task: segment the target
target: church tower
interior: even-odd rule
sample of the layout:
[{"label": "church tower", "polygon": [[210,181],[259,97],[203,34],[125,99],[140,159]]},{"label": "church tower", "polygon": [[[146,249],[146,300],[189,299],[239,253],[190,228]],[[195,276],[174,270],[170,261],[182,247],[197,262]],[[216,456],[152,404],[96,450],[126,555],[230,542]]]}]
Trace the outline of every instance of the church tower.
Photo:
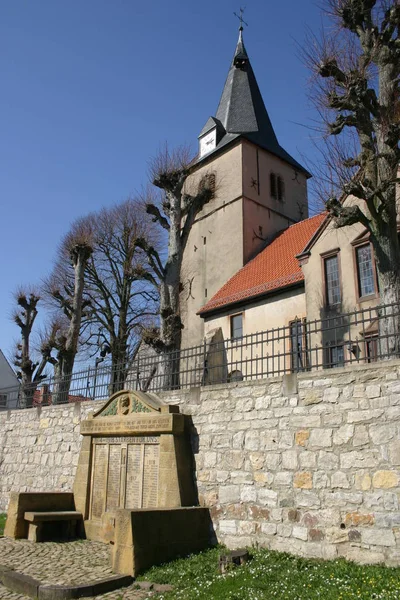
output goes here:
[{"label": "church tower", "polygon": [[184,327],[182,341],[183,348],[201,344],[204,336],[203,320],[196,313],[231,277],[263,248],[278,233],[292,224],[308,217],[307,180],[309,173],[279,145],[254,74],[243,40],[243,28],[240,27],[239,38],[216,114],[208,119],[199,136],[199,152],[187,182],[187,189],[189,193],[198,187],[205,176],[215,176],[216,192],[215,198],[205,206],[194,224],[185,250],[182,272],[182,282],[184,287],[181,298],[181,308]]}]

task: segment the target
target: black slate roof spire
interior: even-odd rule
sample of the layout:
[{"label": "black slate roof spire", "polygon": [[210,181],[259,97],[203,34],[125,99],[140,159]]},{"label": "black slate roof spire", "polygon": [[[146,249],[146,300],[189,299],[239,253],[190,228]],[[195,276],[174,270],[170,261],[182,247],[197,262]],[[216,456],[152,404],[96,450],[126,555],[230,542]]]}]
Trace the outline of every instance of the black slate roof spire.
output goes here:
[{"label": "black slate roof spire", "polygon": [[242,27],[239,32],[239,37],[234,55],[217,111],[216,118],[221,121],[227,133],[256,133],[264,143],[276,149],[278,142],[267,112],[243,41]]},{"label": "black slate roof spire", "polygon": [[[279,157],[290,164],[297,170],[301,171],[310,176],[306,170],[280,146],[275,133],[267,111],[243,41],[243,29],[242,24],[239,30],[239,37],[235,51],[222,94],[214,121],[219,124],[220,133],[216,147],[212,154],[239,137],[243,137]],[[199,136],[204,134],[206,130],[210,129],[211,122],[209,120]]]}]

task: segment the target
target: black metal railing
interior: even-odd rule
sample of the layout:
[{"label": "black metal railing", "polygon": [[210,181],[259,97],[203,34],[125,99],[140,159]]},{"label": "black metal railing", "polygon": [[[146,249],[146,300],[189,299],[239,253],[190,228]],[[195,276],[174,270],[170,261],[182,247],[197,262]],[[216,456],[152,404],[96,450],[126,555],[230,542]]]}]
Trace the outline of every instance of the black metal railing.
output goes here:
[{"label": "black metal railing", "polygon": [[49,376],[39,384],[13,388],[0,389],[0,408],[12,408],[59,403],[104,400],[120,388],[154,392],[238,381],[272,377],[289,373],[341,367],[347,365],[363,364],[400,356],[400,307],[398,303],[389,305],[370,307],[344,313],[337,307],[322,310],[319,319],[295,318],[289,325],[224,340],[205,342],[201,345],[161,355],[149,349],[140,350],[130,365],[120,365],[114,368],[109,364],[99,364],[84,370],[73,373],[69,386],[69,392],[56,399],[55,390],[60,388],[60,382]]}]

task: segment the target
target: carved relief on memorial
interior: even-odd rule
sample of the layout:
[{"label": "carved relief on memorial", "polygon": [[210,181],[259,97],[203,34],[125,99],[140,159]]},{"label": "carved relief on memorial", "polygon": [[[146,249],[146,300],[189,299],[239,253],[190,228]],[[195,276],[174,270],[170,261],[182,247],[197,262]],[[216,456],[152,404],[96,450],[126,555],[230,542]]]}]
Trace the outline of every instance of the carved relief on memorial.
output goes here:
[{"label": "carved relief on memorial", "polygon": [[130,411],[131,413],[131,400],[128,394],[124,394],[126,395],[123,395],[118,398],[117,411],[119,415],[125,415],[129,414]]},{"label": "carved relief on memorial", "polygon": [[116,393],[104,404],[100,410],[94,413],[93,417],[120,416],[126,416],[132,413],[145,413],[160,412],[161,407],[166,405],[162,401],[153,394],[136,391],[131,391],[123,390]]}]

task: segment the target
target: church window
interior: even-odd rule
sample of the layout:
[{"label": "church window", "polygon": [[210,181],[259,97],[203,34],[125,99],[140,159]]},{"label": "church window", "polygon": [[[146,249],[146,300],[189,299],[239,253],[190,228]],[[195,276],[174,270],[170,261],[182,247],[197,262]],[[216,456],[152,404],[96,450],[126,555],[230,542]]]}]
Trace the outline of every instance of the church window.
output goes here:
[{"label": "church window", "polygon": [[297,320],[290,323],[290,332],[291,354],[291,369],[293,372],[304,371],[307,367],[307,350],[306,327],[306,319],[302,320]]},{"label": "church window", "polygon": [[7,395],[5,394],[0,394],[0,407],[6,407],[7,405]]},{"label": "church window", "polygon": [[277,196],[279,201],[283,201],[285,196],[285,187],[283,178],[281,176],[277,176]]},{"label": "church window", "polygon": [[339,270],[339,260],[337,252],[336,254],[324,258],[325,293],[326,305],[330,307],[335,306],[341,303],[340,275]]},{"label": "church window", "polygon": [[278,201],[283,201],[285,197],[285,186],[283,178],[275,173],[271,172],[270,175],[270,191],[271,197],[280,200]]},{"label": "church window", "polygon": [[376,335],[372,335],[365,338],[365,348],[367,360],[368,363],[378,360],[379,355],[378,344],[378,336]]},{"label": "church window", "polygon": [[335,346],[331,346],[327,348],[327,363],[326,368],[335,368],[344,366],[345,362],[344,357],[344,349],[343,345],[339,345]]},{"label": "church window", "polygon": [[243,316],[242,314],[238,314],[231,317],[230,322],[231,320],[231,338],[235,339],[240,338],[242,337],[243,333]]},{"label": "church window", "polygon": [[356,248],[356,258],[358,282],[358,292],[360,298],[375,294],[375,286],[373,262],[371,246],[369,243]]},{"label": "church window", "polygon": [[270,193],[272,198],[277,198],[277,178],[276,174],[271,172],[270,175]]}]

